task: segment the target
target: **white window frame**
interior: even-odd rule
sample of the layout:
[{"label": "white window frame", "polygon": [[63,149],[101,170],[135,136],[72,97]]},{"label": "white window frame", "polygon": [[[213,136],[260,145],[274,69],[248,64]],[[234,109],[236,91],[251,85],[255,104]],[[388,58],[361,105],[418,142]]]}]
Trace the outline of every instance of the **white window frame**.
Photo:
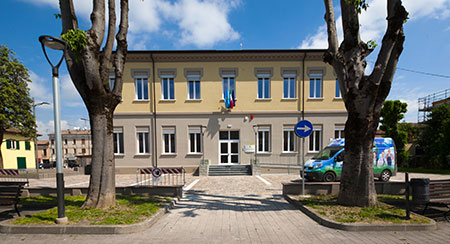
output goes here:
[{"label": "white window frame", "polygon": [[[317,99],[323,98],[323,75],[319,73],[317,74],[309,74],[310,80],[309,98],[316,99]],[[317,94],[317,90],[316,83],[317,85],[317,80],[319,80],[320,88],[319,92],[321,93],[319,94]],[[311,96],[311,88],[313,88],[313,96]]]},{"label": "white window frame", "polygon": [[[258,74],[257,77],[257,98],[260,99],[270,99],[271,97],[271,76],[268,74]],[[268,97],[265,97],[266,92],[268,89]],[[265,86],[266,82],[267,79],[268,81],[268,87]],[[261,94],[259,94],[260,87],[261,85]]]},{"label": "white window frame", "polygon": [[[136,154],[144,155],[149,154],[150,154],[149,135],[149,129],[147,128],[137,128],[136,131],[136,146],[137,144],[136,150]],[[140,151],[141,143],[140,139],[140,134],[142,134],[142,144],[143,152]],[[147,141],[146,139],[147,137]]]},{"label": "white window frame", "polygon": [[[176,131],[175,127],[164,127],[162,130],[162,139],[163,145],[162,150],[162,154],[176,154]],[[168,147],[169,151],[166,151],[166,143],[167,143]],[[170,136],[173,134],[173,142]],[[168,141],[166,141],[166,136],[166,135],[170,135],[167,137],[168,139]],[[172,144],[173,146],[173,152],[172,149]]]},{"label": "white window frame", "polygon": [[[224,95],[225,91],[224,88],[225,78],[227,81],[227,87],[230,88],[230,78],[233,78],[234,82],[234,92],[236,97],[236,80],[235,75],[222,75],[222,99],[224,99]],[[228,91],[229,93],[229,90]]]},{"label": "white window frame", "polygon": [[338,79],[336,77],[335,88],[335,98],[342,98],[342,94],[341,93]]},{"label": "white window frame", "polygon": [[[160,76],[161,82],[161,100],[175,100],[175,79],[173,75],[162,75]],[[165,97],[164,90],[164,83],[167,83],[167,92],[168,90],[167,98]],[[171,92],[170,83],[173,82],[173,98],[170,98]]]},{"label": "white window frame", "polygon": [[[202,146],[203,140],[200,128],[189,128],[188,137],[188,147],[189,154],[202,154]],[[194,136],[194,141],[191,140],[191,135],[193,134]],[[194,147],[194,151],[192,151],[192,143]],[[198,136],[199,134],[199,138]]]},{"label": "white window frame", "polygon": [[[257,149],[257,153],[270,153],[271,151],[271,129],[269,128],[258,128],[257,133],[257,146],[256,144]],[[260,132],[263,133],[262,140],[262,150],[259,146],[259,134]],[[267,142],[268,143],[267,145],[268,149],[266,152],[265,147]],[[266,138],[266,134],[268,138]],[[267,131],[267,134],[266,133]]]},{"label": "white window frame", "polygon": [[[297,88],[296,75],[294,74],[284,74],[283,77],[283,98],[286,99],[293,99],[297,98],[297,94],[296,89]],[[295,83],[294,84],[294,96],[292,97],[290,96],[291,92],[291,82]],[[286,97],[284,93],[285,89],[284,84],[285,86],[285,79],[289,80],[287,82],[288,89],[287,87],[287,95]]]},{"label": "white window frame", "polygon": [[13,150],[17,150],[17,141],[15,140],[10,140],[10,145],[11,145],[9,149]]},{"label": "white window frame", "polygon": [[[309,141],[308,150],[310,152],[319,152],[322,148],[322,127],[320,126],[313,126],[313,131],[309,137]],[[317,142],[316,137],[317,132],[319,135],[319,142]],[[311,142],[313,147],[311,150]]]},{"label": "white window frame", "polygon": [[[115,151],[114,155],[124,155],[124,146],[123,135],[123,130],[113,130],[113,136],[116,138],[117,144],[113,142],[114,152],[117,148],[117,154]],[[122,140],[121,138],[119,134],[122,134]],[[123,150],[123,151],[121,151],[121,147]],[[122,144],[122,147],[121,146]]]},{"label": "white window frame", "polygon": [[[297,140],[295,139],[296,137],[295,133],[294,126],[290,126],[292,127],[287,127],[283,128],[283,138],[282,151],[285,153],[291,153],[296,152],[296,147],[297,149],[296,142]],[[287,142],[288,146],[287,144],[288,149],[286,151],[284,147],[286,140],[286,139],[284,135],[285,132],[292,133],[294,136],[294,140],[292,142],[291,138],[292,137],[288,135]],[[293,149],[291,152],[289,149],[291,144],[293,144]]]},{"label": "white window frame", "polygon": [[[187,82],[188,90],[187,99],[190,100],[200,100],[201,98],[201,86],[200,75],[188,75],[187,78]],[[193,89],[192,93],[193,97],[189,97],[191,96],[190,85],[189,87],[190,82],[193,82]],[[199,87],[199,94],[196,94],[196,87],[197,83]]]},{"label": "white window frame", "polygon": [[[338,139],[345,138],[341,135],[344,133],[345,128],[344,126],[340,126],[336,125],[335,127],[334,134],[334,139]],[[338,133],[338,137],[336,137],[336,133]],[[344,135],[345,137],[345,134]]]},{"label": "white window frame", "polygon": [[[149,100],[148,83],[148,77],[146,76],[136,76],[134,77],[135,85],[135,100],[144,101],[145,101]],[[138,90],[138,86],[141,86],[141,90],[142,94],[139,94],[143,97],[139,98]],[[145,91],[144,87],[147,86],[147,93],[145,93]]]}]

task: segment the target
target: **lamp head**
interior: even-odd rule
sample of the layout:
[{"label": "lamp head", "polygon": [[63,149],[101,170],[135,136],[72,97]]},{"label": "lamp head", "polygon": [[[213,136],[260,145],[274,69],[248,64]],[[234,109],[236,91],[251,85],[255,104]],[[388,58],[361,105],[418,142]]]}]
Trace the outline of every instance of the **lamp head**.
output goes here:
[{"label": "lamp head", "polygon": [[67,43],[64,41],[58,38],[46,35],[44,35],[39,37],[39,41],[40,41],[42,45],[55,50],[65,50]]}]

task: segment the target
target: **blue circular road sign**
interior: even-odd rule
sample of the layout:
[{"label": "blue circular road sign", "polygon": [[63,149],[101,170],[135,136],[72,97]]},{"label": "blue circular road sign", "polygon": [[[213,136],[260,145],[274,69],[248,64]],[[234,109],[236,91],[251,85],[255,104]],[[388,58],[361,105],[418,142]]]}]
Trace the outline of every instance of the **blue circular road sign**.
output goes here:
[{"label": "blue circular road sign", "polygon": [[301,137],[305,137],[309,136],[312,132],[313,131],[313,127],[312,123],[306,120],[302,120],[297,123],[295,127],[295,132],[297,136]]}]

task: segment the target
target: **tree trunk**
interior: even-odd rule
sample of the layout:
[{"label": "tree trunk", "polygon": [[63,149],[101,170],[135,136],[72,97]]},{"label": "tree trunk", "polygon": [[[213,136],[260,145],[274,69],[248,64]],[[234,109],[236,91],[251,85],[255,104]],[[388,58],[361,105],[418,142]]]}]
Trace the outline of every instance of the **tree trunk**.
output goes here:
[{"label": "tree trunk", "polygon": [[[2,141],[3,143],[4,129],[3,131],[0,127],[0,147],[1,149]],[[0,169],[4,168],[3,161],[2,153],[0,149],[0,151]]]},{"label": "tree trunk", "polygon": [[95,112],[89,113],[90,119],[92,142],[92,153],[91,170],[90,183],[86,202],[84,203],[83,207],[102,208],[106,208],[115,205],[115,170],[113,146],[113,127],[112,112],[105,112],[104,110],[110,111],[108,109],[104,109],[102,110],[95,110]]},{"label": "tree trunk", "polygon": [[370,117],[372,116],[364,116],[364,112],[349,111],[345,129],[345,151],[340,188],[338,203],[342,205],[353,206],[373,206],[377,204],[377,197],[373,177],[373,152],[372,154],[373,142],[378,122]]}]

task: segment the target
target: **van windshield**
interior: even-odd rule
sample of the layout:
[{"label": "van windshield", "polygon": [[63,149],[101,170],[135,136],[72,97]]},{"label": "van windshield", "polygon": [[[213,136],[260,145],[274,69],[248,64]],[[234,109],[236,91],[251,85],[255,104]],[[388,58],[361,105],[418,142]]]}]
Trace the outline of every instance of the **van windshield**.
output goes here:
[{"label": "van windshield", "polygon": [[323,149],[313,157],[312,158],[312,159],[321,160],[327,160],[331,158],[343,148],[345,148],[342,146],[335,146],[331,147],[327,147]]}]

